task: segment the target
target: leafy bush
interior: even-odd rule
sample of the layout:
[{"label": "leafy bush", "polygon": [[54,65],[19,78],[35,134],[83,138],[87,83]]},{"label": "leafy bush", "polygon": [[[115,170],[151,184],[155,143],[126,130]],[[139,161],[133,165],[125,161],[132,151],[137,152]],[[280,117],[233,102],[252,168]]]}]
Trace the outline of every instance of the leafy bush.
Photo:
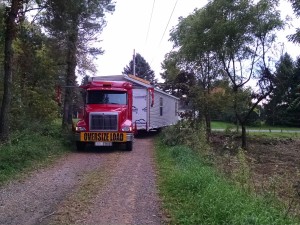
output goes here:
[{"label": "leafy bush", "polygon": [[44,126],[39,125],[35,126],[30,126],[25,129],[21,131],[16,131],[13,135],[10,143],[5,144],[0,147],[0,184],[7,180],[15,176],[21,172],[34,167],[38,164],[49,161],[57,156],[62,154],[68,150],[70,146],[67,146],[65,141],[62,136],[59,124],[48,124]]},{"label": "leafy bush", "polygon": [[209,150],[209,146],[206,140],[206,134],[203,128],[202,124],[197,123],[193,123],[185,121],[180,121],[179,123],[173,126],[168,127],[164,129],[161,136],[162,138],[163,143],[169,146],[175,146],[184,145],[200,153],[207,154],[208,150]]}]

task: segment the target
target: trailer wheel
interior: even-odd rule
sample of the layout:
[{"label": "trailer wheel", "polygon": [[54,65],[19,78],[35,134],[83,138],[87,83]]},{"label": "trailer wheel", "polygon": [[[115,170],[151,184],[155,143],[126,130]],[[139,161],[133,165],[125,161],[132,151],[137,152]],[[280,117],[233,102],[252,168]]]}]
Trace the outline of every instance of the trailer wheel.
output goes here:
[{"label": "trailer wheel", "polygon": [[128,151],[132,151],[133,146],[133,142],[131,140],[130,142],[126,142],[126,149],[124,150]]},{"label": "trailer wheel", "polygon": [[86,146],[86,143],[78,141],[76,143],[76,147],[77,151],[84,151]]}]

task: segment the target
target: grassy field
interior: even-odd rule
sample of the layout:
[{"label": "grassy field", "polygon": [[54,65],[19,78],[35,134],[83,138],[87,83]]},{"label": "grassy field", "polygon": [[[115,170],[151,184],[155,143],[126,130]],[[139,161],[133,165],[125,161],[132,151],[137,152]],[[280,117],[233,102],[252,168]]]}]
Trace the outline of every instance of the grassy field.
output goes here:
[{"label": "grassy field", "polygon": [[[270,138],[290,138],[294,139],[300,137],[300,128],[290,127],[275,127],[263,125],[262,126],[256,127],[250,126],[246,127],[246,128],[248,135],[255,136]],[[213,130],[215,129],[218,130],[227,130],[236,131],[236,125],[231,123],[217,121],[213,121],[211,125]],[[239,131],[241,131],[241,127],[240,126]]]},{"label": "grassy field", "polygon": [[0,146],[0,185],[12,178],[17,176],[21,176],[23,171],[24,172],[46,164],[52,161],[58,157],[58,156],[70,151],[70,147],[66,141],[61,134],[60,125],[59,123],[54,123],[54,124],[46,126],[38,130],[23,130],[22,132],[14,133],[11,139],[11,143],[5,144]]},{"label": "grassy field", "polygon": [[260,198],[232,184],[218,174],[210,164],[197,154],[188,148],[183,146],[166,147],[158,139],[156,142],[156,160],[159,172],[158,180],[159,186],[159,190],[165,212],[170,221],[166,221],[170,224],[267,224],[299,224],[300,220],[286,217],[285,213],[286,209],[272,199],[268,199]]},{"label": "grassy field", "polygon": [[[300,128],[292,127],[286,127],[274,126],[263,125],[259,126],[247,126],[247,129],[252,130],[260,130],[258,129],[265,130],[280,130],[299,131],[300,129]],[[213,129],[225,129],[229,128],[232,129],[236,129],[236,125],[232,123],[225,122],[219,121],[212,121],[211,125]]]},{"label": "grassy field", "polygon": [[255,137],[264,138],[284,138],[299,139],[300,137],[300,133],[298,132],[292,133],[294,132],[274,132],[270,131],[272,132],[248,132],[248,135]]}]

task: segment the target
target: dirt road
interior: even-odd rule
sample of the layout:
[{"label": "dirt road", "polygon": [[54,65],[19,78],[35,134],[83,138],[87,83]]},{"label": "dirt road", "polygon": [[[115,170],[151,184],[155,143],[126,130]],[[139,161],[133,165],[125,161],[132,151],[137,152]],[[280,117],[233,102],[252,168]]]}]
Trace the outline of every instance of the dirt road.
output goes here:
[{"label": "dirt road", "polygon": [[14,181],[0,188],[0,224],[10,225],[53,224],[162,224],[159,201],[155,183],[155,173],[153,161],[153,143],[150,137],[135,139],[134,147],[132,152],[125,152],[121,150],[91,150],[86,152],[76,153],[72,153],[61,159],[52,166],[36,171],[21,181]]}]

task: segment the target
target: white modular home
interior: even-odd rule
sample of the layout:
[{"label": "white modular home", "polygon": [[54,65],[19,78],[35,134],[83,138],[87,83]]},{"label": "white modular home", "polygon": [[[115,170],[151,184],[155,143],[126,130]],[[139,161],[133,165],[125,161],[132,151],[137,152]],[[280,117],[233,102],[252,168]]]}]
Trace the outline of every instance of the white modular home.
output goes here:
[{"label": "white modular home", "polygon": [[173,125],[177,123],[179,119],[178,115],[178,111],[179,99],[163,91],[153,87],[149,82],[145,80],[132,75],[115,75],[111,76],[102,76],[92,77],[93,80],[120,81],[127,81],[133,83],[133,106],[132,110],[133,118],[133,122],[135,126],[138,131],[144,130],[146,131],[158,129],[171,125]]}]

